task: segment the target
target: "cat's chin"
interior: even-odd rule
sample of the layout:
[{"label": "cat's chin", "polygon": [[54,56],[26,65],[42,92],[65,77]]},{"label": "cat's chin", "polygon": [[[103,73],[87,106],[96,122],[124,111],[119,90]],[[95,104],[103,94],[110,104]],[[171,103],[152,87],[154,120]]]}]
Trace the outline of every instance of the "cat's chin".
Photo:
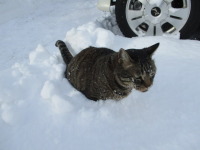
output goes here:
[{"label": "cat's chin", "polygon": [[139,89],[135,89],[141,92],[147,92],[148,90],[148,88],[137,88]]},{"label": "cat's chin", "polygon": [[143,90],[140,92],[147,92],[149,90],[147,89]]}]

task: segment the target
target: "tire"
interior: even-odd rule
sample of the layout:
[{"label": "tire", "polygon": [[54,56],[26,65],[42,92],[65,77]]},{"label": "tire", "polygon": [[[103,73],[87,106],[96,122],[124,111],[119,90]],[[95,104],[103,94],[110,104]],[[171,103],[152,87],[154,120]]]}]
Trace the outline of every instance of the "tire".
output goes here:
[{"label": "tire", "polygon": [[200,21],[199,17],[200,11],[200,0],[164,0],[159,3],[150,3],[149,0],[117,0],[115,6],[116,21],[121,31],[126,37],[145,36],[160,36],[166,34],[176,34],[180,32],[180,39],[187,39],[191,37],[197,30],[200,26]]}]

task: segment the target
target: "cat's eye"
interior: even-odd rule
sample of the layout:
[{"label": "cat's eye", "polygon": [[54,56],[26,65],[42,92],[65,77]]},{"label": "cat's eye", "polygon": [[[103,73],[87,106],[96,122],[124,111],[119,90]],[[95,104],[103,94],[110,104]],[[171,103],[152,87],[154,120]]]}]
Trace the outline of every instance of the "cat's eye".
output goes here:
[{"label": "cat's eye", "polygon": [[140,79],[135,79],[135,81],[139,81],[138,82],[142,80]]},{"label": "cat's eye", "polygon": [[149,74],[150,78],[151,77],[155,76],[155,74],[156,73],[152,72],[150,73]]}]

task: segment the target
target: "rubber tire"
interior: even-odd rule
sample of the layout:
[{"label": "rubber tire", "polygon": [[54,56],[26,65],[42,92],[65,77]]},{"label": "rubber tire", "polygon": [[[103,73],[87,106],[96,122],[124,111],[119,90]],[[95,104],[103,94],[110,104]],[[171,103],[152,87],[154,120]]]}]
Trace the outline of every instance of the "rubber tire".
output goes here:
[{"label": "rubber tire", "polygon": [[180,30],[181,35],[180,36],[181,39],[188,39],[195,34],[196,34],[196,33],[199,29],[200,25],[200,21],[199,17],[200,13],[200,0],[191,0],[191,11],[189,17],[189,18],[186,23],[184,27]]},{"label": "rubber tire", "polygon": [[[191,0],[191,10],[188,21],[186,23],[182,29],[180,31],[181,35],[180,36],[181,39],[188,39],[197,31],[200,26],[200,21],[199,17],[200,11],[200,0]],[[116,20],[119,27],[124,36],[127,37],[132,38],[130,37],[135,37],[138,35],[136,34],[135,34],[129,26],[126,17],[126,5],[128,0],[117,0],[115,6],[115,8]]]}]

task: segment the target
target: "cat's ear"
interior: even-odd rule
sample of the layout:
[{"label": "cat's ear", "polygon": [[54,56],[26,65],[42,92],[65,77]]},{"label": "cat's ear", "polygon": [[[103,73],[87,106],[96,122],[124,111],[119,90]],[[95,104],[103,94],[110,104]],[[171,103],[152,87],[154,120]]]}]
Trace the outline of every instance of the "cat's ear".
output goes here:
[{"label": "cat's ear", "polygon": [[127,52],[123,49],[121,48],[118,53],[118,63],[122,65],[125,69],[130,67],[134,64],[131,63],[131,59]]},{"label": "cat's ear", "polygon": [[151,57],[159,46],[160,43],[156,43],[158,44],[155,44],[147,48],[145,48],[145,49],[150,57]]}]

